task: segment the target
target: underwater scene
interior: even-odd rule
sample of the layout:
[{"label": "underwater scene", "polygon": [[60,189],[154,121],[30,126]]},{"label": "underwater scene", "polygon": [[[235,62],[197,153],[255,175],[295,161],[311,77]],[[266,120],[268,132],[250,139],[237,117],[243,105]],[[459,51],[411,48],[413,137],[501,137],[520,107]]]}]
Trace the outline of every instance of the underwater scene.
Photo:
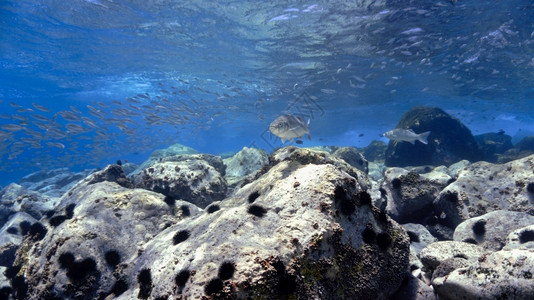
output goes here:
[{"label": "underwater scene", "polygon": [[534,2],[525,0],[495,1],[470,0],[236,1],[193,0],[2,0],[0,4],[0,299],[534,299]]}]

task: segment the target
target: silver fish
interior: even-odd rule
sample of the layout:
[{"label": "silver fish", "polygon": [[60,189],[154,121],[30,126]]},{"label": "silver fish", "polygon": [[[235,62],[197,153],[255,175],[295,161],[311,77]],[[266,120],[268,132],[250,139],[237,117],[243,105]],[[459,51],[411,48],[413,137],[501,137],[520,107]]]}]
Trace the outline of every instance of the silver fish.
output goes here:
[{"label": "silver fish", "polygon": [[51,111],[47,108],[43,106],[36,103],[32,102],[32,105],[37,109],[44,112],[49,112]]},{"label": "silver fish", "polygon": [[269,128],[272,133],[277,136],[281,138],[282,144],[287,140],[294,142],[294,138],[302,138],[306,134],[308,135],[308,139],[311,140],[311,137],[309,127],[309,119],[307,123],[301,118],[297,116],[289,115],[282,115],[277,118],[271,123]]},{"label": "silver fish", "polygon": [[417,140],[424,144],[428,144],[427,138],[431,132],[429,131],[418,134],[416,133],[411,129],[401,129],[397,128],[387,132],[383,134],[383,136],[391,140],[396,141],[404,141],[409,142],[415,145],[415,141]]},{"label": "silver fish", "polygon": [[24,129],[25,128],[21,126],[16,124],[4,124],[6,125],[1,125],[0,128],[6,131],[9,131],[14,132],[19,131]]}]

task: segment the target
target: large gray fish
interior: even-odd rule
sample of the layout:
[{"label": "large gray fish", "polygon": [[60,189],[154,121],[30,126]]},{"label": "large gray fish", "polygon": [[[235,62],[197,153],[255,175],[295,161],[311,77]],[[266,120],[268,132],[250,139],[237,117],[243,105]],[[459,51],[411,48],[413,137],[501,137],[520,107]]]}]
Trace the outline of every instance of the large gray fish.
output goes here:
[{"label": "large gray fish", "polygon": [[271,123],[269,128],[272,133],[277,136],[281,138],[282,144],[287,140],[294,142],[294,138],[302,138],[306,134],[308,135],[308,139],[311,140],[311,137],[309,127],[309,119],[307,123],[301,118],[297,116],[289,115],[282,115],[277,118]]},{"label": "large gray fish", "polygon": [[409,142],[415,145],[415,141],[417,140],[424,144],[428,144],[427,138],[431,132],[429,131],[418,134],[417,134],[411,129],[401,129],[397,128],[387,132],[383,134],[383,136],[391,140],[398,141],[404,141]]}]

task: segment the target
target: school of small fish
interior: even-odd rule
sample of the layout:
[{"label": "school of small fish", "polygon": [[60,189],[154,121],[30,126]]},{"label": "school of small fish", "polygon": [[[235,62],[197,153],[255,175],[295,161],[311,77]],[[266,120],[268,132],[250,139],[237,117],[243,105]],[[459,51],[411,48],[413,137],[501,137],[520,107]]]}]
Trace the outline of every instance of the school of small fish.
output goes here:
[{"label": "school of small fish", "polygon": [[[199,132],[209,130],[214,123],[221,126],[228,122],[227,113],[238,109],[244,111],[250,109],[245,106],[239,107],[232,105],[232,99],[245,96],[251,91],[244,90],[248,83],[238,85],[227,85],[221,81],[217,82],[217,89],[203,88],[199,78],[178,79],[177,84],[158,83],[156,91],[142,93],[120,100],[114,100],[110,102],[95,101],[89,104],[72,104],[66,109],[57,111],[43,103],[8,103],[13,113],[4,113],[8,109],[3,109],[0,115],[0,171],[26,167],[53,168],[64,166],[99,166],[103,163],[109,163],[110,153],[130,153],[134,144],[136,153],[153,150],[159,145],[163,146],[196,138]],[[31,154],[32,159],[17,159],[25,152]],[[0,105],[7,105],[0,99]]]}]

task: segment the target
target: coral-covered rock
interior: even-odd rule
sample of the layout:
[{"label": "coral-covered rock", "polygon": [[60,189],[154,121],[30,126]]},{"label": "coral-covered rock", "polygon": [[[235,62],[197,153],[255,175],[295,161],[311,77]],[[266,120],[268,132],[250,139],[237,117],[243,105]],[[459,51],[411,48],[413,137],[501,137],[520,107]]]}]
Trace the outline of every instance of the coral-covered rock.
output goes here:
[{"label": "coral-covered rock", "polygon": [[423,249],[420,254],[421,261],[428,272],[433,273],[441,263],[449,259],[456,258],[460,258],[472,262],[476,262],[483,254],[487,253],[483,248],[469,243],[452,241],[442,241],[433,243]]},{"label": "coral-covered rock", "polygon": [[202,208],[204,208],[214,201],[222,200],[226,195],[227,189],[227,185],[223,176],[225,168],[221,158],[210,155],[203,154],[201,155],[184,155],[168,157],[133,175],[132,180],[137,188],[143,188],[157,192],[176,199],[182,199],[190,202]]},{"label": "coral-covered rock", "polygon": [[534,249],[534,222],[531,222],[532,225],[525,226],[515,230],[509,233],[506,240],[506,244],[503,250],[520,249]]},{"label": "coral-covered rock", "polygon": [[244,147],[241,151],[230,157],[223,160],[226,167],[226,172],[225,177],[227,181],[229,186],[237,184],[241,180],[246,176],[251,174],[269,163],[269,158],[266,152],[260,149]]},{"label": "coral-covered rock", "polygon": [[350,165],[354,167],[367,174],[369,173],[368,161],[365,158],[362,153],[361,153],[356,149],[352,147],[343,147],[336,150],[332,155],[335,157],[342,159]]},{"label": "coral-covered rock", "polygon": [[47,196],[54,197],[60,197],[77,182],[85,178],[90,174],[97,170],[90,169],[79,172],[72,172],[67,168],[60,168],[48,171],[44,170],[35,172],[28,175],[19,180],[18,184],[32,191],[35,191]]},{"label": "coral-covered rock", "polygon": [[92,184],[105,181],[114,182],[124,187],[129,188],[133,188],[133,185],[129,179],[125,175],[123,170],[121,166],[114,164],[112,164],[107,166],[104,170],[96,172],[81,181],[75,187],[79,185]]},{"label": "coral-covered rock", "polygon": [[38,221],[31,216],[24,212],[18,212],[10,217],[4,226],[0,230],[0,266],[11,267],[15,259],[15,253],[23,239],[23,236],[27,234],[32,224]]},{"label": "coral-covered rock", "polygon": [[410,172],[401,168],[388,168],[384,174],[384,180],[381,187],[385,192],[387,199],[386,212],[395,220],[401,223],[414,222],[420,222],[433,214],[432,204],[438,194],[447,185],[439,180],[431,180],[424,176],[414,172]]},{"label": "coral-covered rock", "polygon": [[515,249],[508,251],[498,251],[481,257],[476,261],[470,263],[467,267],[457,268],[442,278],[442,280],[433,280],[433,286],[441,299],[532,299],[534,292],[534,287],[532,274],[534,274],[534,249],[525,250]]},{"label": "coral-covered rock", "polygon": [[496,251],[500,250],[506,245],[507,237],[513,231],[534,223],[534,217],[526,213],[509,211],[498,210],[476,217],[467,220],[459,224],[454,231],[454,240],[467,242],[479,245],[487,250]]},{"label": "coral-covered rock", "polygon": [[534,155],[525,158],[500,165],[483,162],[473,163],[460,171],[457,180],[446,187],[439,195],[434,202],[435,211],[444,212],[445,217],[442,221],[450,227],[454,228],[463,221],[497,210],[521,211],[534,216],[534,193],[528,191],[530,185],[534,190]]},{"label": "coral-covered rock", "polygon": [[431,107],[415,107],[403,115],[396,128],[411,129],[418,133],[431,131],[427,145],[417,142],[413,144],[407,142],[395,141],[390,141],[386,153],[386,165],[391,167],[395,166],[400,167],[422,165],[450,165],[464,159],[472,161],[480,160],[482,157],[475,140],[469,129],[465,126],[457,119],[449,115],[439,108]]},{"label": "coral-covered rock", "polygon": [[303,165],[311,163],[314,164],[331,164],[353,177],[366,189],[370,189],[371,184],[367,176],[360,171],[343,160],[335,157],[323,151],[314,150],[310,148],[304,149],[291,146],[287,146],[276,151],[270,156],[270,164],[262,168],[257,175],[257,177],[263,174],[273,166],[283,161],[295,161]]},{"label": "coral-covered rock", "polygon": [[52,210],[59,202],[59,198],[46,196],[37,192],[31,191],[17,184],[13,183],[0,190],[0,226],[3,226],[10,216],[18,212],[24,212],[36,219],[40,219],[46,211]]},{"label": "coral-covered rock", "polygon": [[199,154],[196,150],[187,146],[183,145],[177,143],[172,145],[167,148],[163,149],[158,149],[154,151],[150,154],[149,158],[139,166],[138,171],[142,170],[147,168],[156,162],[164,158],[173,156],[182,155],[195,154]]},{"label": "coral-covered rock", "polygon": [[[122,187],[114,182],[104,181],[92,184],[79,185],[63,197],[60,207],[66,206],[42,222],[47,226],[48,232],[41,241],[23,243],[18,253],[17,265],[20,269],[19,274],[24,274],[28,290],[27,299],[72,299],[83,295],[84,299],[103,298],[112,293],[117,286],[125,283],[121,277],[116,274],[117,270],[123,268],[125,263],[142,252],[143,245],[160,232],[185,217],[184,212],[179,206],[186,205],[189,214],[194,215],[200,211],[195,206],[182,201],[168,202],[163,195],[140,189],[131,189]],[[53,221],[55,216],[64,216],[58,220]]]},{"label": "coral-covered rock", "polygon": [[410,243],[412,251],[418,255],[419,257],[420,251],[430,244],[439,241],[434,237],[433,237],[427,229],[423,225],[419,224],[412,223],[402,224],[405,229],[410,239]]},{"label": "coral-covered rock", "polygon": [[[368,182],[362,182],[327,161],[327,157],[313,151],[292,149],[290,154],[285,147],[276,156],[277,163],[271,166],[254,181],[238,190],[232,197],[217,203],[218,208],[192,219],[173,225],[147,243],[142,254],[130,262],[128,267],[121,272],[128,283],[128,288],[117,299],[148,297],[152,299],[188,297],[197,298],[208,296],[215,298],[256,298],[275,299],[297,297],[307,298],[386,299],[399,288],[408,266],[409,243],[408,237],[402,228],[371,204],[371,200],[364,188]],[[366,178],[362,172],[340,162],[360,178]],[[309,163],[313,158],[323,163]]]}]

